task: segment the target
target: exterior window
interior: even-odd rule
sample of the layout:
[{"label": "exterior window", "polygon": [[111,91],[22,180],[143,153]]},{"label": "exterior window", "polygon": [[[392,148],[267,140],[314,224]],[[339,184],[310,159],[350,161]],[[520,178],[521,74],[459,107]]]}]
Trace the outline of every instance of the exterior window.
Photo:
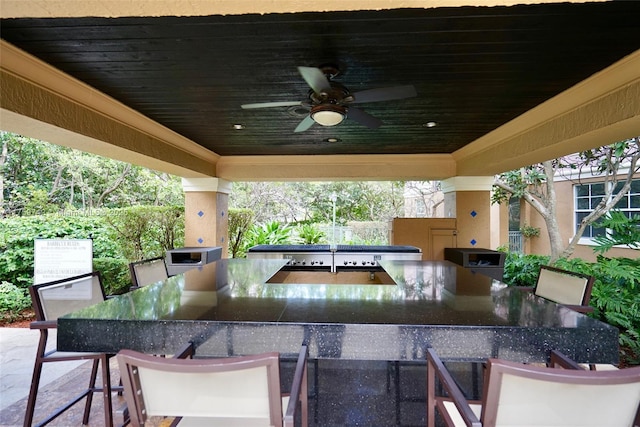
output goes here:
[{"label": "exterior window", "polygon": [[[604,198],[605,190],[605,183],[590,183],[592,184],[575,185],[575,228],[577,228],[581,220],[589,214],[598,204]],[[633,180],[629,192],[616,204],[615,209],[619,210],[624,213],[630,218],[634,215],[640,215],[640,180]],[[592,238],[597,236],[606,234],[606,230],[602,228],[597,228],[593,226],[589,226],[585,231],[583,238]],[[615,193],[622,187],[623,183],[617,183]]]}]

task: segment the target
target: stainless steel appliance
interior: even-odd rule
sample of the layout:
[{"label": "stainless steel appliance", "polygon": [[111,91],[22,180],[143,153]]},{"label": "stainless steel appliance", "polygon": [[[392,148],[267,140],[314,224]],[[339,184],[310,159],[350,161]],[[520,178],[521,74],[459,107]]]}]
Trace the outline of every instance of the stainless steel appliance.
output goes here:
[{"label": "stainless steel appliance", "polygon": [[361,270],[372,271],[381,269],[377,261],[386,260],[422,260],[422,254],[419,248],[412,246],[389,245],[381,246],[357,245],[338,245],[334,247],[327,245],[258,245],[248,249],[247,258],[289,259],[285,269],[292,270],[312,270],[336,272],[340,270]]},{"label": "stainless steel appliance", "polygon": [[221,247],[185,247],[169,250],[167,249],[165,261],[168,275],[171,276],[184,272],[190,269],[200,267],[218,260],[221,259]]}]

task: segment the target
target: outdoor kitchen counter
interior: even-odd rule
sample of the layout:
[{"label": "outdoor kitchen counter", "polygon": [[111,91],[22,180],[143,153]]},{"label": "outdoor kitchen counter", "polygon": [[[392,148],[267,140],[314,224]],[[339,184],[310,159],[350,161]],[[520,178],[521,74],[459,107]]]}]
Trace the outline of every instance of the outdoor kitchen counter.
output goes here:
[{"label": "outdoor kitchen counter", "polygon": [[381,261],[382,268],[396,281],[395,285],[373,284],[344,285],[302,284],[272,284],[266,282],[285,265],[286,260],[248,259],[223,259],[60,318],[58,322],[58,349],[65,351],[94,351],[114,353],[125,347],[154,354],[170,354],[187,341],[195,341],[199,355],[216,357],[274,351],[284,354],[296,354],[303,340],[309,343],[310,357],[367,360],[424,360],[424,348],[432,345],[444,359],[477,361],[492,357],[528,362],[545,361],[550,348],[559,349],[580,362],[618,363],[618,331],[613,327],[518,289],[508,288],[502,283],[449,262],[407,261]]}]

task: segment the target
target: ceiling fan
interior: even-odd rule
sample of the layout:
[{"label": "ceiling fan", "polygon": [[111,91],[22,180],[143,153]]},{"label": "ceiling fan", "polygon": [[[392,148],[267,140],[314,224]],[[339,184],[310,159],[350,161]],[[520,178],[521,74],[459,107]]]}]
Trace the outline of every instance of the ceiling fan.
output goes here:
[{"label": "ceiling fan", "polygon": [[352,106],[351,104],[385,101],[403,99],[418,96],[414,86],[410,85],[373,89],[352,93],[344,86],[332,80],[339,72],[335,66],[326,65],[319,68],[311,67],[298,67],[299,72],[311,89],[308,95],[308,100],[302,101],[287,101],[244,104],[240,107],[244,109],[252,109],[278,107],[303,106],[310,108],[310,113],[299,123],[294,132],[302,132],[307,130],[315,123],[324,126],[335,126],[348,118],[375,130],[382,125],[382,121],[358,108]]}]

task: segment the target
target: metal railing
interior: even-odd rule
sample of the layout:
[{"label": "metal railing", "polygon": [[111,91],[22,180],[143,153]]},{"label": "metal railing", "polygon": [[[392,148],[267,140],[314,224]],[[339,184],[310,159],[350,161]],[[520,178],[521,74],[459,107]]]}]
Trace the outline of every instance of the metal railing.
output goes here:
[{"label": "metal railing", "polygon": [[508,237],[509,239],[509,250],[512,252],[523,253],[524,245],[524,241],[522,233],[519,231],[509,231]]}]

